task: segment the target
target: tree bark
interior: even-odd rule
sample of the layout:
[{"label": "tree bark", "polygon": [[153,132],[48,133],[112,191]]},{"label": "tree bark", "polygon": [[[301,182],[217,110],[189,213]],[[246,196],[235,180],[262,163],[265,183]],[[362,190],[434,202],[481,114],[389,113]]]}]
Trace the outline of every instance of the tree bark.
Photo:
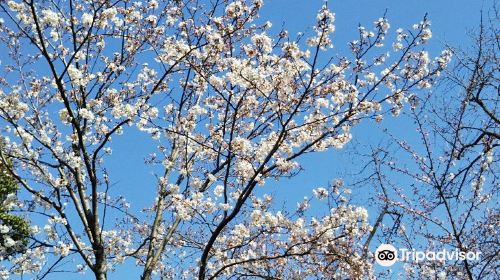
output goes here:
[{"label": "tree bark", "polygon": [[100,245],[96,247],[96,254],[95,252],[96,258],[96,263],[93,270],[96,277],[96,280],[106,280],[107,278],[107,271],[106,266],[107,268],[106,260],[104,252],[104,248]]},{"label": "tree bark", "polygon": [[106,280],[107,278],[106,272],[104,271],[97,271],[96,273],[95,271],[96,280]]},{"label": "tree bark", "polygon": [[143,280],[151,280],[152,272],[152,270],[150,269],[145,269],[140,279]]}]

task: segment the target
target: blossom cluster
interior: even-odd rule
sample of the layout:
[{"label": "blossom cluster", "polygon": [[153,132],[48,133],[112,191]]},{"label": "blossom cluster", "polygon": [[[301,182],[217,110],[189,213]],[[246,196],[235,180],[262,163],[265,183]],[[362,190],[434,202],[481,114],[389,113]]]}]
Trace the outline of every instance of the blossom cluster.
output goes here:
[{"label": "blossom cluster", "polygon": [[[349,56],[325,60],[332,43],[335,16],[325,4],[318,13],[311,36],[302,41],[302,35],[295,39],[284,30],[275,36],[271,24],[257,21],[262,1],[161,1],[71,1],[60,7],[58,3],[27,3],[12,0],[1,4],[12,24],[0,24],[0,39],[14,59],[7,61],[3,71],[10,76],[0,82],[0,111],[2,138],[1,159],[14,161],[13,172],[26,193],[32,196],[27,212],[49,218],[34,241],[34,247],[10,262],[11,273],[42,273],[50,255],[60,258],[73,256],[76,263],[71,271],[83,272],[88,269],[102,280],[107,271],[115,269],[131,257],[143,270],[143,279],[149,279],[154,272],[167,278],[218,275],[244,274],[254,268],[264,276],[267,267],[274,266],[276,275],[282,278],[306,278],[321,270],[325,278],[360,278],[371,273],[371,265],[355,245],[369,229],[366,210],[348,205],[344,198],[336,205],[331,204],[335,190],[316,188],[312,194],[329,208],[323,217],[304,217],[309,200],[300,203],[295,216],[277,210],[270,196],[259,198],[253,194],[257,186],[265,187],[283,177],[292,177],[302,170],[300,159],[304,154],[342,148],[353,138],[351,130],[362,121],[374,118],[380,121],[388,110],[396,116],[418,91],[429,87],[451,59],[446,51],[432,61],[423,46],[431,36],[427,19],[416,25],[414,32],[398,31],[392,52],[382,49],[391,24],[384,18],[375,21],[373,30],[359,27],[360,40],[351,42]],[[115,161],[113,140],[144,132],[150,139],[144,145],[156,150],[144,159],[157,178],[157,186],[140,186],[150,191],[152,204],[133,211],[125,198],[107,193],[118,182],[108,170]],[[179,275],[173,272],[184,259],[187,269]],[[138,144],[127,141],[132,149]]]}]

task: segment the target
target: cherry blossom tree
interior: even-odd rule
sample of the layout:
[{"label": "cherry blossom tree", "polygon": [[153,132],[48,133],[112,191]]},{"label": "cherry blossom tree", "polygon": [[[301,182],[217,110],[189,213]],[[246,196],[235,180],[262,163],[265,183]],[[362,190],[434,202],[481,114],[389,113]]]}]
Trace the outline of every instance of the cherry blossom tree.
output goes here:
[{"label": "cherry blossom tree", "polygon": [[495,25],[499,18],[497,11],[492,10],[472,35],[473,47],[452,47],[456,60],[439,80],[439,86],[432,92],[413,97],[410,101],[410,105],[403,117],[413,124],[416,138],[412,140],[398,136],[396,132],[387,128],[388,143],[360,152],[364,156],[359,161],[369,163],[362,176],[370,175],[354,185],[375,186],[374,197],[378,197],[377,203],[380,213],[369,236],[382,242],[423,251],[458,250],[464,252],[480,252],[480,259],[475,261],[465,260],[448,261],[444,264],[436,261],[415,262],[410,260],[405,263],[405,270],[400,277],[415,279],[498,279],[499,243],[499,222],[498,191],[500,122],[498,117],[499,87],[499,32]]},{"label": "cherry blossom tree", "polygon": [[[92,272],[98,280],[106,279],[108,272],[120,269],[125,261],[132,260],[141,271],[140,278],[210,279],[219,278],[303,279],[312,276],[323,278],[353,278],[372,277],[372,261],[360,244],[371,231],[366,209],[349,204],[348,193],[338,181],[327,188],[312,186],[314,198],[298,202],[296,209],[279,209],[270,194],[257,193],[255,188],[272,185],[278,178],[294,176],[300,171],[300,158],[306,154],[341,148],[352,139],[350,129],[363,121],[381,121],[386,114],[398,115],[408,100],[413,100],[420,90],[429,88],[450,61],[451,52],[446,50],[433,60],[423,46],[431,37],[430,22],[425,18],[408,30],[396,29],[394,42],[385,42],[390,26],[385,17],[376,20],[372,27],[359,27],[359,38],[349,43],[351,53],[331,56],[335,15],[325,6],[320,9],[310,34],[294,36],[283,30],[275,34],[270,23],[258,18],[263,0],[235,1],[138,1],[117,0],[13,1],[1,1],[0,39],[6,58],[2,62],[0,109],[3,148],[0,158],[3,163],[13,162],[8,172],[22,188],[25,202],[20,208],[31,221],[41,221],[32,227],[29,246],[22,253],[2,261],[2,275],[21,274],[43,279],[53,272]],[[145,157],[147,166],[157,173],[153,204],[138,212],[131,211],[129,198],[110,196],[109,187],[116,182],[107,167],[113,162],[113,141],[133,130],[149,135],[151,144],[158,151]],[[310,203],[323,207],[321,212],[308,210]]]}]

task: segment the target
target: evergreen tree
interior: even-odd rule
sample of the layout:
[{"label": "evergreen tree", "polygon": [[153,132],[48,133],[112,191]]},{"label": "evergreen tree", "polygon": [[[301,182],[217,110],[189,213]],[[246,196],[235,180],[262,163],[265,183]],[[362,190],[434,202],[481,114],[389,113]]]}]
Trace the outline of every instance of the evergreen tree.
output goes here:
[{"label": "evergreen tree", "polygon": [[4,257],[24,250],[28,242],[29,228],[29,223],[22,217],[12,214],[12,207],[16,200],[16,194],[18,187],[17,183],[13,177],[10,174],[8,170],[9,166],[1,162],[0,163],[0,257]]}]

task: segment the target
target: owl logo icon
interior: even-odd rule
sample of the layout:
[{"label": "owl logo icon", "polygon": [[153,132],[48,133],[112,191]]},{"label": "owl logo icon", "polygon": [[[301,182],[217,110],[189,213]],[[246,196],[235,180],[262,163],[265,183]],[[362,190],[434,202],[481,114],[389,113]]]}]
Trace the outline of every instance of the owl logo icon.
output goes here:
[{"label": "owl logo icon", "polygon": [[378,264],[382,266],[387,267],[392,266],[397,260],[397,249],[393,246],[389,244],[382,244],[376,249],[375,254],[375,259]]}]

